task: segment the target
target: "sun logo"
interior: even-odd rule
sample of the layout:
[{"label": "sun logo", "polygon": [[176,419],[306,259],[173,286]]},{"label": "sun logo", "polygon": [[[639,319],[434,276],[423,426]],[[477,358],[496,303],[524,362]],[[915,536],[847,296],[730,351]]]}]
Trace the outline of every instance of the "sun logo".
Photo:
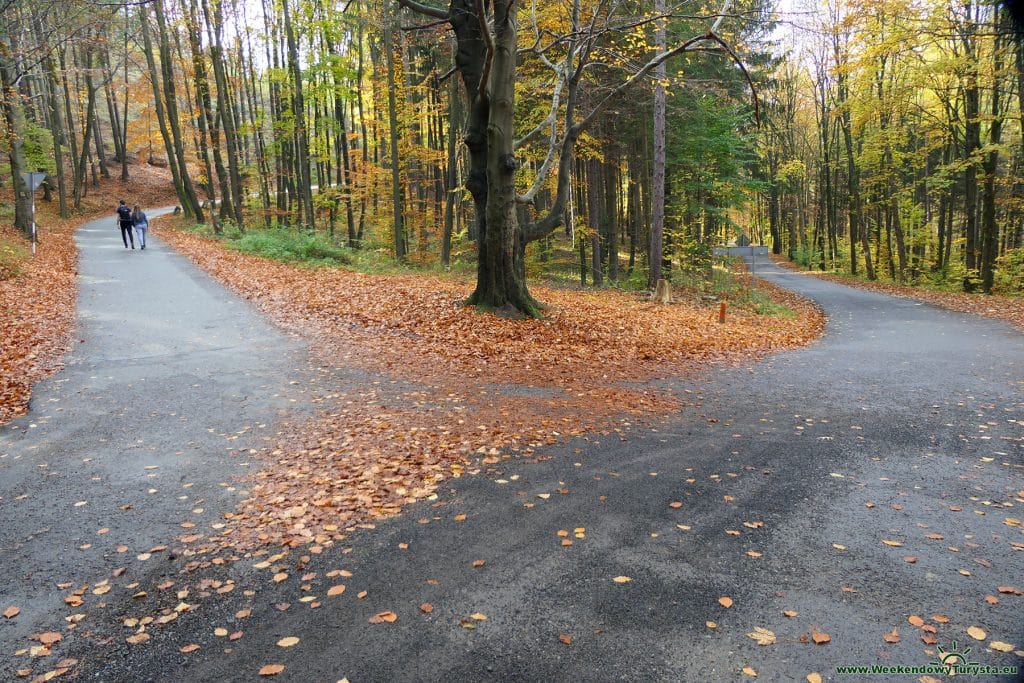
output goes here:
[{"label": "sun logo", "polygon": [[957,642],[953,641],[948,651],[940,645],[937,649],[939,656],[939,663],[948,669],[951,675],[955,675],[958,668],[971,664],[966,657],[971,651],[970,647],[965,648],[963,651],[959,651]]}]

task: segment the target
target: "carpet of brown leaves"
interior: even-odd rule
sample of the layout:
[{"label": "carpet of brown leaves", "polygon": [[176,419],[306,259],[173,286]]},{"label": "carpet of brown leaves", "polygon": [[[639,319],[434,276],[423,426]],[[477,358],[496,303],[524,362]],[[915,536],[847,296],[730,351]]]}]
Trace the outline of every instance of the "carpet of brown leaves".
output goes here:
[{"label": "carpet of brown leaves", "polygon": [[268,454],[269,461],[251,488],[252,496],[231,515],[234,531],[215,543],[191,533],[184,539],[208,544],[191,549],[205,555],[219,544],[239,549],[261,544],[322,547],[340,539],[356,525],[397,512],[403,504],[430,496],[441,480],[499,463],[513,454],[532,456],[539,446],[594,430],[622,432],[638,421],[670,414],[686,401],[647,382],[690,372],[700,363],[735,361],[806,343],[820,334],[824,318],[812,304],[779,289],[777,295],[798,314],[793,318],[756,315],[732,309],[725,324],[717,323],[717,310],[686,302],[664,307],[618,291],[582,292],[533,287],[533,294],[550,306],[545,320],[511,320],[477,312],[460,304],[472,290],[471,282],[432,275],[369,275],[336,268],[303,268],[236,252],[192,233],[164,228],[159,235],[203,268],[256,305],[280,325],[308,339],[322,367],[361,368],[382,379],[351,393],[334,393],[317,419],[292,428]]},{"label": "carpet of brown leaves", "polygon": [[[146,197],[148,202],[165,203],[173,201],[173,190],[166,172],[142,166],[131,168],[132,180],[126,183],[106,179],[84,199],[81,213],[66,219],[60,219],[56,199],[50,204],[37,200],[38,250],[34,258],[30,256],[19,263],[19,271],[15,276],[0,280],[0,425],[27,412],[32,385],[61,368],[64,354],[70,349],[76,318],[76,296],[77,250],[72,236],[79,225],[113,211],[119,196]],[[0,242],[15,244],[30,254],[30,242],[10,226],[0,226]]]},{"label": "carpet of brown leaves", "polygon": [[1024,331],[1024,298],[1014,296],[974,294],[937,291],[899,284],[865,280],[835,273],[825,273],[801,268],[784,257],[772,255],[772,260],[779,265],[792,270],[867,290],[911,299],[946,309],[958,312],[979,315],[1008,322]]}]

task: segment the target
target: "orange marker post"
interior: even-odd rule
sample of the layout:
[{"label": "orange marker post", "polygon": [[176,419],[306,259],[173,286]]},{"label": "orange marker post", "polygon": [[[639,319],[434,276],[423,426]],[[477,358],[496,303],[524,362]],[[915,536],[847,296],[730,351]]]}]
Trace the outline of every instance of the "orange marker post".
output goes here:
[{"label": "orange marker post", "polygon": [[724,300],[720,302],[719,313],[719,320],[718,318],[719,323],[724,323],[726,318],[727,302]]}]

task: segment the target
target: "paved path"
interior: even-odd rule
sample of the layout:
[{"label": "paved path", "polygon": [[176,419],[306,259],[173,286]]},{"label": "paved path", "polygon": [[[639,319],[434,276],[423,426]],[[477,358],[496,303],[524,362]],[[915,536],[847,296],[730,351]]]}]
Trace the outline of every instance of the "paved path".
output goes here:
[{"label": "paved path", "polygon": [[[16,604],[23,612],[14,620],[0,620],[0,679],[9,680],[12,668],[33,664],[10,656],[32,632],[61,629],[67,609],[58,582],[97,581],[119,566],[138,565],[135,556],[182,533],[178,523],[194,509],[204,509],[198,516],[208,521],[236,505],[236,477],[247,472],[243,448],[268,431],[280,413],[294,407],[295,384],[307,365],[302,346],[268,324],[246,304],[235,298],[158,240],[160,220],[155,221],[146,251],[124,249],[113,216],[90,222],[76,233],[80,250],[77,343],[61,372],[35,387],[29,415],[0,428],[0,609]],[[154,553],[152,565],[168,561]]]},{"label": "paved path", "polygon": [[[280,562],[290,573],[317,573],[304,590],[296,580],[277,584],[246,560],[230,569],[252,596],[236,589],[163,627],[145,645],[127,646],[120,638],[91,654],[85,671],[90,680],[251,681],[264,663],[285,664],[280,681],[579,680],[743,681],[742,667],[751,666],[762,680],[802,680],[814,670],[833,681],[841,665],[924,665],[937,659],[937,645],[972,649],[966,659],[992,665],[1021,664],[1021,657],[990,651],[966,634],[970,625],[985,628],[988,642],[999,640],[1024,649],[1024,597],[996,591],[1000,585],[1024,589],[1022,528],[1005,522],[1024,516],[1024,336],[1004,324],[830,283],[758,263],[759,273],[816,299],[831,317],[825,339],[809,347],[681,386],[700,393],[704,401],[659,429],[581,440],[549,450],[540,462],[511,461],[500,476],[454,479],[441,490],[437,501],[414,505],[401,516],[351,537],[351,553],[335,547],[303,564],[294,556]],[[214,396],[248,395],[240,407],[266,416],[281,406],[291,363],[267,352],[281,337],[179,260],[162,255],[197,309],[218,306],[246,331],[213,345],[237,349],[250,339],[261,343],[245,353],[209,350],[207,363],[235,367],[228,386],[213,386],[223,373],[198,370],[198,363],[172,354],[203,335],[197,329],[163,351],[162,362],[183,364],[175,370],[119,362],[104,336],[143,311],[99,314],[97,296],[120,297],[127,284],[84,283],[85,339],[68,369],[37,392],[34,412],[1,442],[4,516],[39,515],[39,522],[18,522],[18,549],[0,555],[7,576],[53,555],[53,565],[36,578],[18,578],[20,595],[50,585],[58,555],[92,556],[72,549],[120,515],[119,539],[134,534],[133,551],[173,534],[158,513],[142,516],[150,481],[142,466],[158,464],[156,488],[180,493],[181,480],[204,486],[209,499],[237,464],[216,437],[194,452],[174,444],[254,423]],[[122,416],[144,380],[165,403],[142,430]],[[84,233],[83,274],[93,258],[108,260],[105,272],[134,264],[137,255],[89,248],[110,236]],[[773,631],[779,642],[762,647],[746,636],[758,626]],[[921,641],[932,637],[906,621],[919,614],[936,630],[936,646]],[[825,646],[800,642],[817,630],[832,637]],[[395,611],[396,623],[368,624],[371,615]],[[557,531],[586,528],[567,548]],[[344,595],[327,599],[326,588],[337,581],[348,585]],[[213,634],[217,626],[243,633],[235,642]],[[196,408],[192,392],[208,390],[206,409]],[[287,649],[275,645],[284,636],[299,636],[299,644]],[[45,497],[53,485],[71,487],[67,495]],[[332,569],[349,570],[351,578],[325,578]],[[202,648],[186,656],[177,649],[191,642]],[[131,609],[114,605],[111,624]],[[202,315],[178,315],[194,324],[201,329]],[[194,502],[166,500],[178,512]],[[900,643],[882,641],[895,626]],[[10,496],[23,489],[31,496],[15,503]],[[32,528],[55,528],[31,540]]]}]

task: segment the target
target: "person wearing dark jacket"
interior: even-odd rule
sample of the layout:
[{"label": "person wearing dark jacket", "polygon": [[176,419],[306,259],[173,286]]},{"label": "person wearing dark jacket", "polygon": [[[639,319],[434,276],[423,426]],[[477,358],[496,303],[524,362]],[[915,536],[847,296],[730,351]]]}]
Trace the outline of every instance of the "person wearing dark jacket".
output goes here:
[{"label": "person wearing dark jacket", "polygon": [[118,226],[120,227],[121,233],[125,248],[129,248],[129,242],[131,245],[131,249],[135,249],[133,233],[133,226],[132,213],[131,209],[127,206],[126,201],[122,199],[119,201],[119,205],[116,209]]}]

